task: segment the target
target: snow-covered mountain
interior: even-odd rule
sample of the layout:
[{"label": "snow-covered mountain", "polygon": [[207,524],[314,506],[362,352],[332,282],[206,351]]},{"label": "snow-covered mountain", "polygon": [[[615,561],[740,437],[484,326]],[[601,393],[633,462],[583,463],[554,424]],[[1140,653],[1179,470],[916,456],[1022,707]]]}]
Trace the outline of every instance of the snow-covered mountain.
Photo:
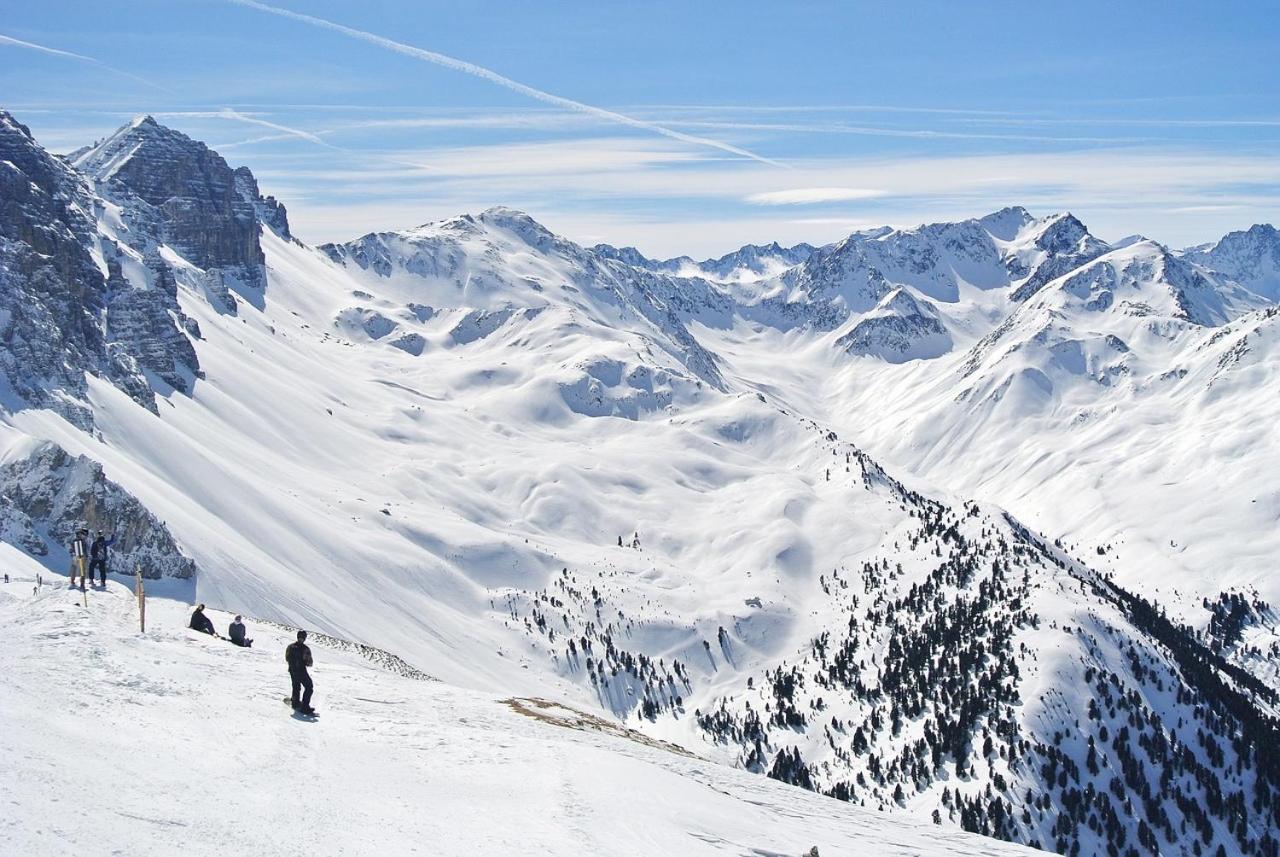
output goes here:
[{"label": "snow-covered mountain", "polygon": [[1185,258],[1226,275],[1255,292],[1274,301],[1280,301],[1280,232],[1271,224],[1257,224],[1247,230],[1231,232],[1215,244],[1186,250],[1184,254]]},{"label": "snow-covered mountain", "polygon": [[169,594],[379,647],[455,687],[580,707],[697,754],[862,805],[1065,853],[1278,853],[1276,582],[1279,449],[1280,309],[1242,278],[1144,239],[1107,245],[1069,214],[1038,218],[1017,207],[963,222],[861,231],[824,248],[746,248],[725,264],[670,270],[628,251],[577,246],[521,213],[501,208],[313,249],[291,237],[283,207],[206,146],[144,118],[65,160],[46,154],[17,121],[0,114],[0,304],[6,311],[0,357],[7,384],[0,424],[1,539],[54,571],[67,568],[66,535],[77,518],[123,531],[120,560],[175,579]]},{"label": "snow-covered mountain", "polygon": [[606,244],[598,244],[591,248],[592,252],[601,257],[620,261],[632,267],[689,278],[702,278],[721,283],[747,283],[772,277],[807,259],[815,250],[814,246],[804,243],[785,248],[774,242],[767,245],[746,245],[720,257],[699,262],[685,256],[662,260],[655,260],[645,257],[634,247],[617,248]]}]

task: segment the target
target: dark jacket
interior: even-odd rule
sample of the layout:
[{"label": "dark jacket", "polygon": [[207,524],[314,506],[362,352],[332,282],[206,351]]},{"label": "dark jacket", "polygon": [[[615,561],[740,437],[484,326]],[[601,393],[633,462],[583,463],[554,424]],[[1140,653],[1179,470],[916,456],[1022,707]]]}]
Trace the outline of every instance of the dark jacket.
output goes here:
[{"label": "dark jacket", "polygon": [[116,536],[114,535],[109,539],[99,536],[93,542],[91,548],[91,555],[93,559],[101,559],[105,561],[108,555],[108,549],[116,542]]},{"label": "dark jacket", "polygon": [[228,636],[233,643],[239,644],[243,644],[245,639],[246,629],[243,622],[233,622],[229,625]]},{"label": "dark jacket", "polygon": [[86,538],[77,535],[72,544],[72,556],[76,558],[87,558],[89,551],[88,542]]},{"label": "dark jacket", "polygon": [[301,642],[294,642],[286,648],[285,656],[290,673],[305,673],[307,667],[312,666],[312,657],[308,646]]},{"label": "dark jacket", "polygon": [[211,620],[200,610],[195,610],[192,615],[189,627],[193,629],[207,634],[214,635],[215,631]]}]

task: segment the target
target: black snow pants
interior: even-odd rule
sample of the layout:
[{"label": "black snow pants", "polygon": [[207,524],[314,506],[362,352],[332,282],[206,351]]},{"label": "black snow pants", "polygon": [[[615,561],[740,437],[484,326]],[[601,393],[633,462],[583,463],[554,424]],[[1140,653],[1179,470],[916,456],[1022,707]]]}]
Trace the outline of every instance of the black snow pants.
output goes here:
[{"label": "black snow pants", "polygon": [[[296,709],[309,709],[313,691],[313,681],[304,668],[303,670],[290,670],[290,675],[292,686],[292,706]],[[300,700],[299,695],[301,690],[305,690]]]},{"label": "black snow pants", "polygon": [[105,558],[98,557],[91,560],[88,567],[88,579],[92,582],[94,575],[95,569],[99,571],[101,583],[105,587],[107,571],[107,563]]}]

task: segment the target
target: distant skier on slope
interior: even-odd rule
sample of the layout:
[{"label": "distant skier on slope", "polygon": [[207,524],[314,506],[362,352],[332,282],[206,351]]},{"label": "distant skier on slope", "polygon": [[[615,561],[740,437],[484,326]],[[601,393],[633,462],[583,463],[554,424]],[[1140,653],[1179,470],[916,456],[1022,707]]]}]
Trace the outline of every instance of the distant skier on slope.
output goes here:
[{"label": "distant skier on slope", "polygon": [[79,528],[71,546],[71,553],[73,564],[71,575],[71,588],[75,587],[76,570],[78,569],[80,577],[80,587],[83,592],[85,588],[86,562],[88,561],[89,549],[88,537],[89,533],[87,528]]},{"label": "distant skier on slope", "polygon": [[[313,715],[317,712],[310,705],[313,690],[313,682],[306,669],[313,664],[310,648],[305,644],[307,632],[301,629],[297,634],[297,641],[286,648],[285,657],[288,666],[292,687],[291,701],[293,709],[307,715]],[[300,690],[305,690],[301,698],[299,698]]]},{"label": "distant skier on slope", "polygon": [[88,570],[88,576],[91,582],[96,569],[99,573],[101,586],[105,587],[108,564],[108,550],[117,541],[114,533],[108,540],[100,529],[91,545],[90,552],[91,558]]},{"label": "distant skier on slope", "polygon": [[205,605],[199,604],[193,612],[190,620],[189,627],[194,630],[211,635],[217,636],[212,622],[204,613]]},{"label": "distant skier on slope", "polygon": [[228,633],[229,640],[235,645],[248,648],[252,646],[253,639],[246,639],[246,627],[243,622],[242,616],[237,615],[229,626]]}]

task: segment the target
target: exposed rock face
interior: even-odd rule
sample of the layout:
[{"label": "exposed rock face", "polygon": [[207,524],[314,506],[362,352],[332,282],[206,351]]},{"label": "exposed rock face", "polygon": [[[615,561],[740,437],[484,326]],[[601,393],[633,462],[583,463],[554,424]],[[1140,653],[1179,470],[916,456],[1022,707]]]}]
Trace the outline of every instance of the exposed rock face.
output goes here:
[{"label": "exposed rock face", "polygon": [[861,318],[851,330],[839,338],[836,344],[850,354],[880,357],[891,364],[913,359],[926,359],[939,356],[950,349],[952,341],[934,306],[926,300],[913,298],[906,289],[897,289],[880,302],[874,310]]},{"label": "exposed rock face", "polygon": [[1273,301],[1280,301],[1280,232],[1271,224],[1256,224],[1247,230],[1230,232],[1215,244],[1186,251],[1185,258],[1227,276],[1258,294]]},{"label": "exposed rock face", "polygon": [[[74,155],[71,162],[93,182],[96,191],[121,208],[124,227],[112,236],[144,259],[149,280],[153,274],[167,291],[176,280],[208,295],[224,311],[236,313],[237,295],[260,307],[266,279],[259,232],[264,226],[283,238],[291,239],[286,210],[274,197],[263,197],[251,172],[243,167],[233,170],[215,151],[183,134],[162,126],[148,116],[126,125],[105,140]],[[183,258],[191,266],[169,266],[157,251],[162,245]],[[178,374],[164,379],[178,389],[185,389]],[[177,311],[176,300],[166,303],[166,314]],[[185,326],[185,319],[178,315],[179,326]]]},{"label": "exposed rock face", "polygon": [[[1111,249],[1108,245],[1091,235],[1083,223],[1069,213],[1052,220],[1034,240],[1034,246],[1045,253],[1044,260],[1011,295],[1014,301],[1025,301],[1053,280],[1099,257]],[[1017,273],[1012,264],[1010,272]]]},{"label": "exposed rock face", "polygon": [[196,571],[195,563],[180,552],[166,526],[116,483],[106,478],[101,465],[84,456],[73,457],[55,444],[45,444],[28,457],[0,467],[0,539],[36,556],[48,557],[57,569],[69,564],[69,547],[78,526],[117,534],[117,540],[110,552],[111,571],[130,574],[138,566],[147,578],[171,577],[190,578]]},{"label": "exposed rock face", "polygon": [[154,393],[189,392],[201,372],[192,339],[199,339],[198,327],[178,307],[179,285],[207,296],[220,310],[236,312],[236,296],[260,304],[265,280],[259,229],[263,226],[290,240],[286,209],[272,197],[263,197],[252,174],[245,167],[234,171],[209,148],[146,117],[130,123],[97,145],[80,150],[67,160],[49,155],[34,140],[28,129],[0,110],[0,366],[16,399],[9,404],[53,408],[79,427],[92,427],[92,415],[85,405],[86,373],[103,377],[154,412]]},{"label": "exposed rock face", "polygon": [[86,371],[107,377],[134,399],[149,405],[151,392],[131,355],[109,348],[104,321],[108,303],[108,283],[89,251],[95,229],[92,217],[93,198],[74,171],[36,144],[27,128],[0,111],[0,365],[13,392],[26,403],[55,410],[80,427],[89,427],[93,419],[83,402]]},{"label": "exposed rock face", "polygon": [[198,369],[198,358],[190,337],[199,334],[195,322],[182,313],[177,304],[177,282],[169,267],[154,250],[145,259],[147,270],[152,274],[151,289],[134,288],[124,277],[121,267],[122,249],[113,244],[103,248],[109,271],[107,330],[109,347],[118,359],[132,361],[138,368],[147,370],[170,387],[190,394]]},{"label": "exposed rock face", "polygon": [[241,199],[250,201],[254,208],[259,222],[283,238],[292,240],[285,206],[273,196],[263,196],[260,191],[256,179],[247,167],[238,167],[234,172],[236,189]]},{"label": "exposed rock face", "polygon": [[74,165],[98,182],[104,193],[126,207],[126,220],[138,225],[147,236],[170,246],[187,260],[202,269],[225,269],[248,285],[263,286],[263,256],[258,239],[256,185],[251,176],[237,175],[215,151],[179,132],[161,126],[148,116],[127,125],[99,144],[75,157]]}]

